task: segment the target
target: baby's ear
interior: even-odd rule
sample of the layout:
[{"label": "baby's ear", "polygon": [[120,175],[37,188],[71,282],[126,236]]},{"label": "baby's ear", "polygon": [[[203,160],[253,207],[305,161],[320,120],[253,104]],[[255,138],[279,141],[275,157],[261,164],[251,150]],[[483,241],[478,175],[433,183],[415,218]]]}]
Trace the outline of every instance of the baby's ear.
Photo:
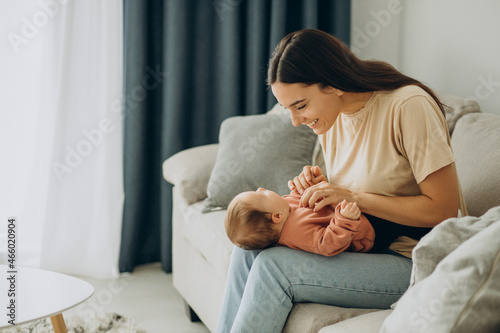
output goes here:
[{"label": "baby's ear", "polygon": [[273,223],[279,223],[283,221],[284,215],[284,214],[280,212],[278,213],[271,213],[271,219]]}]

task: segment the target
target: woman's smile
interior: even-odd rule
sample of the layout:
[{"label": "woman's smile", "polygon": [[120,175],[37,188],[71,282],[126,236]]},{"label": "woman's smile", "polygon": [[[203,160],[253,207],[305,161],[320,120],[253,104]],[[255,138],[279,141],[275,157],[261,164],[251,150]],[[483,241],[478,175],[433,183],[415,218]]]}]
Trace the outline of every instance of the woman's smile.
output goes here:
[{"label": "woman's smile", "polygon": [[319,118],[316,119],[309,123],[305,123],[305,125],[306,125],[312,129],[314,129],[317,124],[319,120]]}]

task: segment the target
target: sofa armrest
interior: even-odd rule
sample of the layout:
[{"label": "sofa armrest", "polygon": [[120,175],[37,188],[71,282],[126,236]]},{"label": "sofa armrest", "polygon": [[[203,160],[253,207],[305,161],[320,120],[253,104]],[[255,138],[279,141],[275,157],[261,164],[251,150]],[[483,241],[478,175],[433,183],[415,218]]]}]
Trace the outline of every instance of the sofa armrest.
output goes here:
[{"label": "sofa armrest", "polygon": [[178,187],[182,196],[189,205],[204,199],[207,197],[207,187],[210,176],[216,160],[218,144],[213,144],[209,145],[205,145],[184,150],[177,153],[163,162],[163,175],[166,181]]}]

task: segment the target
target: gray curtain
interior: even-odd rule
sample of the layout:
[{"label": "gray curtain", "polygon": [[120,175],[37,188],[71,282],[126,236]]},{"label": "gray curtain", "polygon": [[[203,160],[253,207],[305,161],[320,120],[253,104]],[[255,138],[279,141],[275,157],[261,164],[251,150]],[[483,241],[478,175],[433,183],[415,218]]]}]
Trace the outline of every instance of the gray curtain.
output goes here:
[{"label": "gray curtain", "polygon": [[161,261],[164,272],[171,272],[171,186],[163,179],[161,167],[164,160],[178,151],[195,146],[217,142],[219,126],[224,119],[231,116],[263,113],[277,102],[265,85],[267,63],[275,46],[287,33],[304,28],[316,28],[329,32],[348,44],[350,23],[350,0],[186,0],[124,0],[124,99],[123,103],[124,123],[124,178],[125,198],[119,266],[121,272],[130,272],[138,265]]}]

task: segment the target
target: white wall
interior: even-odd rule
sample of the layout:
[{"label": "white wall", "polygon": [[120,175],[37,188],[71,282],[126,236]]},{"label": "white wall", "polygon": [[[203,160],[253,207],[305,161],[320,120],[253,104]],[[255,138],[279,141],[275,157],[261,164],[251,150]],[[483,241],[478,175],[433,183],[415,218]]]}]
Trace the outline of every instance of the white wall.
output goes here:
[{"label": "white wall", "polygon": [[500,1],[496,0],[381,0],[352,0],[351,48],[361,59],[377,59],[387,61],[406,74],[422,81],[438,91],[444,91],[460,96],[477,100],[483,112],[500,114]]}]

